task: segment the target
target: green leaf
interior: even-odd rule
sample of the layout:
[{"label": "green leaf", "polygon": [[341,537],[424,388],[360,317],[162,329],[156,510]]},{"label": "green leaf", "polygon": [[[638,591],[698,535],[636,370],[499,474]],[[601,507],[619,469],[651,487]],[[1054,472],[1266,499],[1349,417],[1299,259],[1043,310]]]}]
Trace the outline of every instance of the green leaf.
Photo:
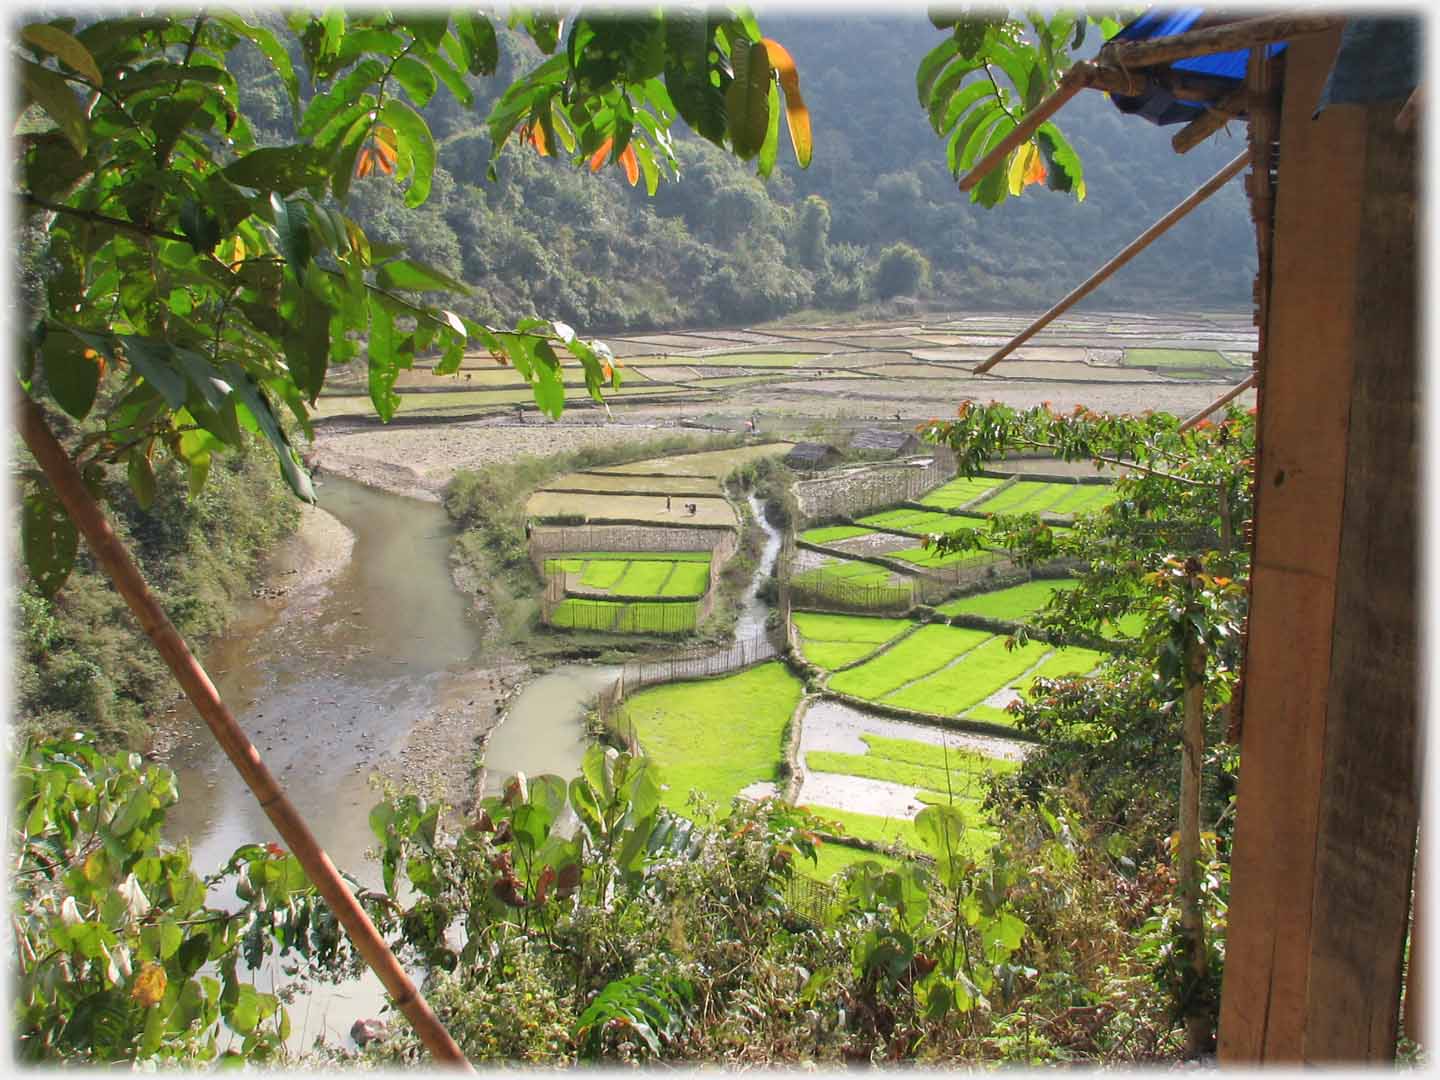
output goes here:
[{"label": "green leaf", "polygon": [[411,208],[421,205],[428,197],[435,164],[435,146],[429,129],[423,118],[410,106],[396,98],[389,98],[382,107],[378,118],[394,130],[398,140],[402,165],[397,166],[397,179],[403,179],[402,171],[411,178],[411,183],[405,194],[404,205]]},{"label": "green leaf", "polygon": [[89,123],[86,117],[83,104],[65,79],[57,73],[27,60],[22,60],[20,66],[21,80],[26,99],[34,102],[42,108],[73,147],[77,154],[83,157],[87,151],[89,132]]},{"label": "green leaf", "polygon": [[179,219],[181,231],[197,254],[205,254],[214,250],[222,235],[218,219],[204,206],[192,199],[181,203]]},{"label": "green leaf", "polygon": [[402,56],[393,63],[390,73],[411,98],[417,107],[424,107],[434,95],[437,84],[435,75],[427,65],[413,56]]},{"label": "green leaf", "polygon": [[455,27],[466,57],[466,69],[471,75],[486,76],[493,74],[498,66],[499,58],[498,42],[495,31],[488,18],[482,15],[464,11],[455,13],[454,18]]},{"label": "green leaf", "polygon": [[[372,297],[370,301],[371,322],[367,343],[369,393],[377,414],[386,423],[392,418],[401,401],[393,389],[400,368],[393,317],[379,297]],[[372,813],[372,828],[375,819]]]},{"label": "green leaf", "polygon": [[324,185],[330,174],[321,155],[309,146],[259,148],[241,157],[223,169],[221,175],[232,183],[257,190],[289,194],[299,190],[318,189]]},{"label": "green leaf", "polygon": [[932,127],[938,134],[942,134],[951,128],[968,107],[988,96],[993,98],[994,88],[988,79],[979,79],[968,86],[955,90],[960,81],[975,70],[962,62],[957,62],[958,70],[953,80],[944,88],[944,92],[937,91],[930,104],[929,116]]},{"label": "green leaf", "polygon": [[400,259],[383,264],[378,270],[377,279],[382,288],[425,292],[436,291],[457,292],[468,295],[471,291],[465,284],[435,269],[417,261],[408,259]]},{"label": "green leaf", "polygon": [[283,342],[288,366],[296,384],[312,405],[323,387],[330,359],[330,329],[331,309],[309,289],[301,289],[300,300],[289,324]]},{"label": "green leaf", "polygon": [[134,447],[128,455],[127,474],[128,482],[141,509],[148,511],[154,503],[157,491],[156,478],[147,454],[139,447]]},{"label": "green leaf", "polygon": [[769,104],[772,81],[768,55],[764,46],[757,42],[736,50],[731,62],[736,76],[726,90],[727,127],[734,153],[745,161],[753,157],[763,148],[770,124]]},{"label": "green leaf", "polygon": [[942,71],[958,52],[958,44],[954,38],[950,37],[930,51],[922,60],[917,70],[916,83],[918,101],[922,108],[929,108],[931,101],[934,84]]},{"label": "green leaf", "polygon": [[102,75],[89,50],[74,37],[57,27],[50,25],[38,23],[22,27],[20,37],[25,43],[58,59],[84,78],[94,87],[99,88],[103,82]]},{"label": "green leaf", "polygon": [[779,125],[781,106],[777,84],[772,80],[769,90],[769,121],[765,139],[760,151],[757,164],[757,173],[763,178],[768,178],[773,170],[777,155],[779,140]]},{"label": "green leaf", "polygon": [[1052,122],[1046,122],[1037,129],[1036,138],[1047,167],[1047,187],[1064,192],[1074,191],[1078,201],[1084,201],[1083,168],[1080,158],[1060,131]]},{"label": "green leaf", "polygon": [[22,508],[21,531],[22,548],[27,571],[41,593],[48,598],[54,596],[63,585],[69,574],[78,550],[78,531],[48,483],[43,489],[26,494]]},{"label": "green leaf", "polygon": [[688,13],[678,9],[666,12],[664,22],[666,42],[665,88],[679,115],[693,131],[717,145],[722,145],[727,130],[724,76],[712,82],[711,46],[708,21],[703,12]]},{"label": "green leaf", "polygon": [[316,137],[338,115],[355,105],[361,97],[361,91],[376,85],[384,75],[385,67],[379,60],[365,59],[326,92],[315,95],[307,105],[297,133],[303,137]]},{"label": "green leaf", "polygon": [[234,389],[236,397],[250,419],[271,445],[277,457],[282,476],[297,496],[312,504],[317,500],[308,474],[301,468],[294,451],[280,426],[268,399],[254,378],[236,363],[230,362],[223,368],[223,373]]},{"label": "green leaf", "polygon": [[50,393],[65,412],[77,419],[83,419],[93,407],[100,380],[100,354],[69,333],[53,332],[47,335],[40,350],[41,362]]},{"label": "green leaf", "polygon": [[215,19],[234,33],[255,45],[267,59],[281,79],[289,98],[292,110],[299,112],[299,85],[289,54],[276,35],[267,28],[249,23],[235,14],[222,11],[211,11],[208,17]]}]

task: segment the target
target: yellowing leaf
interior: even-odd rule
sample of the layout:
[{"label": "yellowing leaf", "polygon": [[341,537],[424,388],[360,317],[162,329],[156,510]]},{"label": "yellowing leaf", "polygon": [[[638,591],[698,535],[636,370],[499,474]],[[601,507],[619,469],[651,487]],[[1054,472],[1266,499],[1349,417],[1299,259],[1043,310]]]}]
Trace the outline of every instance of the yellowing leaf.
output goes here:
[{"label": "yellowing leaf", "polygon": [[1027,187],[1033,183],[1045,182],[1047,176],[1047,172],[1043,157],[1037,150],[1032,156],[1032,163],[1024,178],[1024,182]]},{"label": "yellowing leaf", "polygon": [[1033,169],[1034,163],[1039,157],[1039,151],[1033,143],[1027,142],[1021,146],[1012,154],[1007,173],[1008,187],[1010,195],[1019,195],[1028,182],[1026,178]]},{"label": "yellowing leaf", "polygon": [[638,162],[632,145],[627,145],[620,157],[620,163],[624,168],[628,182],[633,188],[637,184],[639,176]]},{"label": "yellowing leaf", "polygon": [[784,47],[772,39],[764,38],[761,43],[765,48],[771,66],[778,75],[780,86],[785,96],[787,125],[797,161],[802,168],[807,168],[812,158],[813,144],[809,111],[800,93],[798,70],[792,57]]},{"label": "yellowing leaf", "polygon": [[610,152],[613,146],[613,139],[606,139],[592,156],[589,161],[590,172],[595,173],[604,165],[607,156]]},{"label": "yellowing leaf", "polygon": [[136,979],[130,997],[146,1008],[159,1003],[163,998],[167,984],[167,978],[163,965],[155,962],[151,962],[144,965]]}]

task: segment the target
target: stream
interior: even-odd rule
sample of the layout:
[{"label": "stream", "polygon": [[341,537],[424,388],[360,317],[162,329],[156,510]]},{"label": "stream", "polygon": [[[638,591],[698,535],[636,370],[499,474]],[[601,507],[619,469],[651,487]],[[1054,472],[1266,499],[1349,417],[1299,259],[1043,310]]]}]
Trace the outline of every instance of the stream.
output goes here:
[{"label": "stream", "polygon": [[[364,854],[373,844],[367,817],[378,796],[369,779],[379,762],[395,755],[413,727],[463,689],[465,675],[481,662],[481,632],[449,573],[448,552],[456,531],[442,508],[329,475],[317,491],[319,504],[356,535],[351,558],[315,603],[293,605],[258,599],[243,605],[229,633],[210,649],[204,661],[217,689],[336,865],[369,887],[380,887],[379,866]],[[529,681],[509,705],[486,745],[487,794],[517,771],[575,776],[588,743],[582,723],[586,706],[618,674],[618,667],[563,665]],[[214,872],[241,843],[277,841],[278,835],[197,714],[186,704],[168,763],[176,772],[182,797],[168,815],[167,838],[189,842],[198,873]],[[383,989],[369,972],[357,983],[315,987],[290,1006],[293,1050],[304,1050],[322,1033],[330,1044],[347,1045],[353,1020],[382,1015]],[[768,608],[755,595],[773,565],[782,541],[752,493],[749,503],[767,538],[760,563],[743,599],[735,640],[763,631]],[[258,988],[269,991],[273,972],[259,972]],[[471,754],[469,744],[455,746],[455,754]]]}]

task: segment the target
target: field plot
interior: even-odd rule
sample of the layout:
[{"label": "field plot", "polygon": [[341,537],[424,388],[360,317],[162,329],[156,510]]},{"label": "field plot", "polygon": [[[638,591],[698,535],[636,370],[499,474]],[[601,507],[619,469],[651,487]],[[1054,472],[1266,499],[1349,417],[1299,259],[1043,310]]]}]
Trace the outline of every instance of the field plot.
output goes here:
[{"label": "field plot", "polygon": [[923,568],[946,568],[974,564],[981,564],[993,561],[996,557],[996,553],[986,549],[960,550],[942,554],[935,549],[918,546],[890,552],[890,557]]},{"label": "field plot", "polygon": [[860,560],[833,558],[823,561],[820,565],[795,576],[793,580],[801,585],[825,581],[868,586],[895,584],[895,576],[888,568]]},{"label": "field plot", "polygon": [[958,508],[990,493],[1006,481],[993,477],[955,478],[918,500],[921,505],[934,507],[945,510]]},{"label": "field plot", "polygon": [[1126,348],[1123,363],[1126,367],[1169,369],[1217,369],[1224,370],[1242,366],[1231,362],[1224,353],[1216,350],[1198,349]]},{"label": "field plot", "polygon": [[1078,583],[1072,580],[1036,580],[1008,588],[963,597],[938,606],[936,610],[947,615],[965,614],[1012,622],[1022,621],[1045,606],[1056,591],[1071,589]]},{"label": "field plot", "polygon": [[[474,411],[478,409],[519,404],[534,407],[534,396],[531,388],[522,386],[514,389],[477,390],[459,389],[451,391],[401,393],[401,409],[405,415],[437,415]],[[375,409],[368,395],[352,394],[321,395],[312,412],[318,418],[351,414],[372,415]],[[674,387],[653,383],[638,382],[626,384],[615,390],[605,390],[606,398],[646,395],[671,395],[688,391],[683,387]],[[581,380],[573,385],[567,385],[566,407],[591,400]]]},{"label": "field plot", "polygon": [[797,612],[791,618],[801,638],[801,648],[806,659],[819,667],[833,670],[869,655],[915,625],[906,620],[859,616]]},{"label": "field plot", "polygon": [[[526,515],[536,519],[583,516],[587,522],[646,522],[659,525],[738,526],[739,522],[733,507],[723,498],[698,496],[672,499],[668,510],[665,495],[588,494],[542,490],[532,494],[526,505]],[[696,511],[693,515],[687,512],[686,504],[696,505]]]},{"label": "field plot", "polygon": [[709,353],[699,356],[689,356],[685,358],[687,362],[708,367],[719,366],[746,367],[787,368],[811,361],[816,357],[817,353],[800,351],[794,352],[756,351],[758,352],[733,352]]},{"label": "field plot", "polygon": [[780,662],[769,662],[726,677],[660,686],[639,691],[625,701],[621,721],[632,725],[639,743],[661,772],[663,804],[684,814],[690,790],[698,789],[725,811],[735,796],[752,784],[776,780],[783,755],[782,736],[803,692],[803,684]]},{"label": "field plot", "polygon": [[925,535],[935,533],[948,533],[965,526],[975,527],[974,519],[968,520],[940,512],[900,508],[857,519],[859,524],[879,528],[902,531],[914,535]]},{"label": "field plot", "polygon": [[1071,484],[1021,480],[970,508],[986,514],[1047,513],[1066,515],[1081,513],[1103,506],[1115,497],[1113,487],[1107,484]]},{"label": "field plot", "polygon": [[709,451],[651,459],[611,467],[605,471],[612,474],[644,474],[690,477],[700,476],[722,478],[744,463],[766,457],[783,456],[795,445],[789,442],[770,442],[717,451]]},{"label": "field plot", "polygon": [[926,625],[871,661],[837,674],[827,684],[835,691],[870,700],[880,700],[911,682],[922,679],[990,639],[992,635],[983,631],[940,625]]}]

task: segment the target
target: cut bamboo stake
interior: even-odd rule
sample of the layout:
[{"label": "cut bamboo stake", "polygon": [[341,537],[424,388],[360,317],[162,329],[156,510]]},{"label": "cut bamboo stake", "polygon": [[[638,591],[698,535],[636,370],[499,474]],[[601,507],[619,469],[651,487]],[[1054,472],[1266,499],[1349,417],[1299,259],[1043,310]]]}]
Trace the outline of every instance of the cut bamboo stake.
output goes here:
[{"label": "cut bamboo stake", "polygon": [[1111,41],[1101,48],[1096,59],[1099,64],[1130,69],[1156,66],[1204,55],[1251,48],[1283,41],[1293,37],[1328,31],[1346,22],[1346,16],[1329,14],[1287,15],[1257,17],[1210,28],[1142,41]]},{"label": "cut bamboo stake", "polygon": [[1092,77],[1092,66],[1082,62],[1074,65],[1062,76],[1056,90],[1027,113],[1015,129],[977,163],[968,174],[959,181],[960,191],[968,191],[996,166],[1016,147],[1028,140],[1038,128],[1076,94],[1089,85]]},{"label": "cut bamboo stake", "polygon": [[1258,374],[1253,372],[1216,400],[1188,418],[1181,424],[1178,430],[1183,433],[1196,425],[1207,416],[1227,404],[1245,391],[1256,385]]},{"label": "cut bamboo stake", "polygon": [[437,1063],[471,1069],[467,1060],[397,960],[324,851],[219,696],[210,679],[152,594],[131,557],[86,487],[73,462],[51,432],[40,407],[26,395],[20,395],[20,429],[25,442],[99,562],[186,693],[318,891],[328,903],[358,951],[380,979],[395,1004],[411,1022],[424,1045]]},{"label": "cut bamboo stake", "polygon": [[983,374],[1105,281],[1141,251],[1237,174],[1249,162],[1250,154],[1248,150],[1236,157],[1204,184],[1123,249],[1089,278],[973,370],[972,374]]}]

